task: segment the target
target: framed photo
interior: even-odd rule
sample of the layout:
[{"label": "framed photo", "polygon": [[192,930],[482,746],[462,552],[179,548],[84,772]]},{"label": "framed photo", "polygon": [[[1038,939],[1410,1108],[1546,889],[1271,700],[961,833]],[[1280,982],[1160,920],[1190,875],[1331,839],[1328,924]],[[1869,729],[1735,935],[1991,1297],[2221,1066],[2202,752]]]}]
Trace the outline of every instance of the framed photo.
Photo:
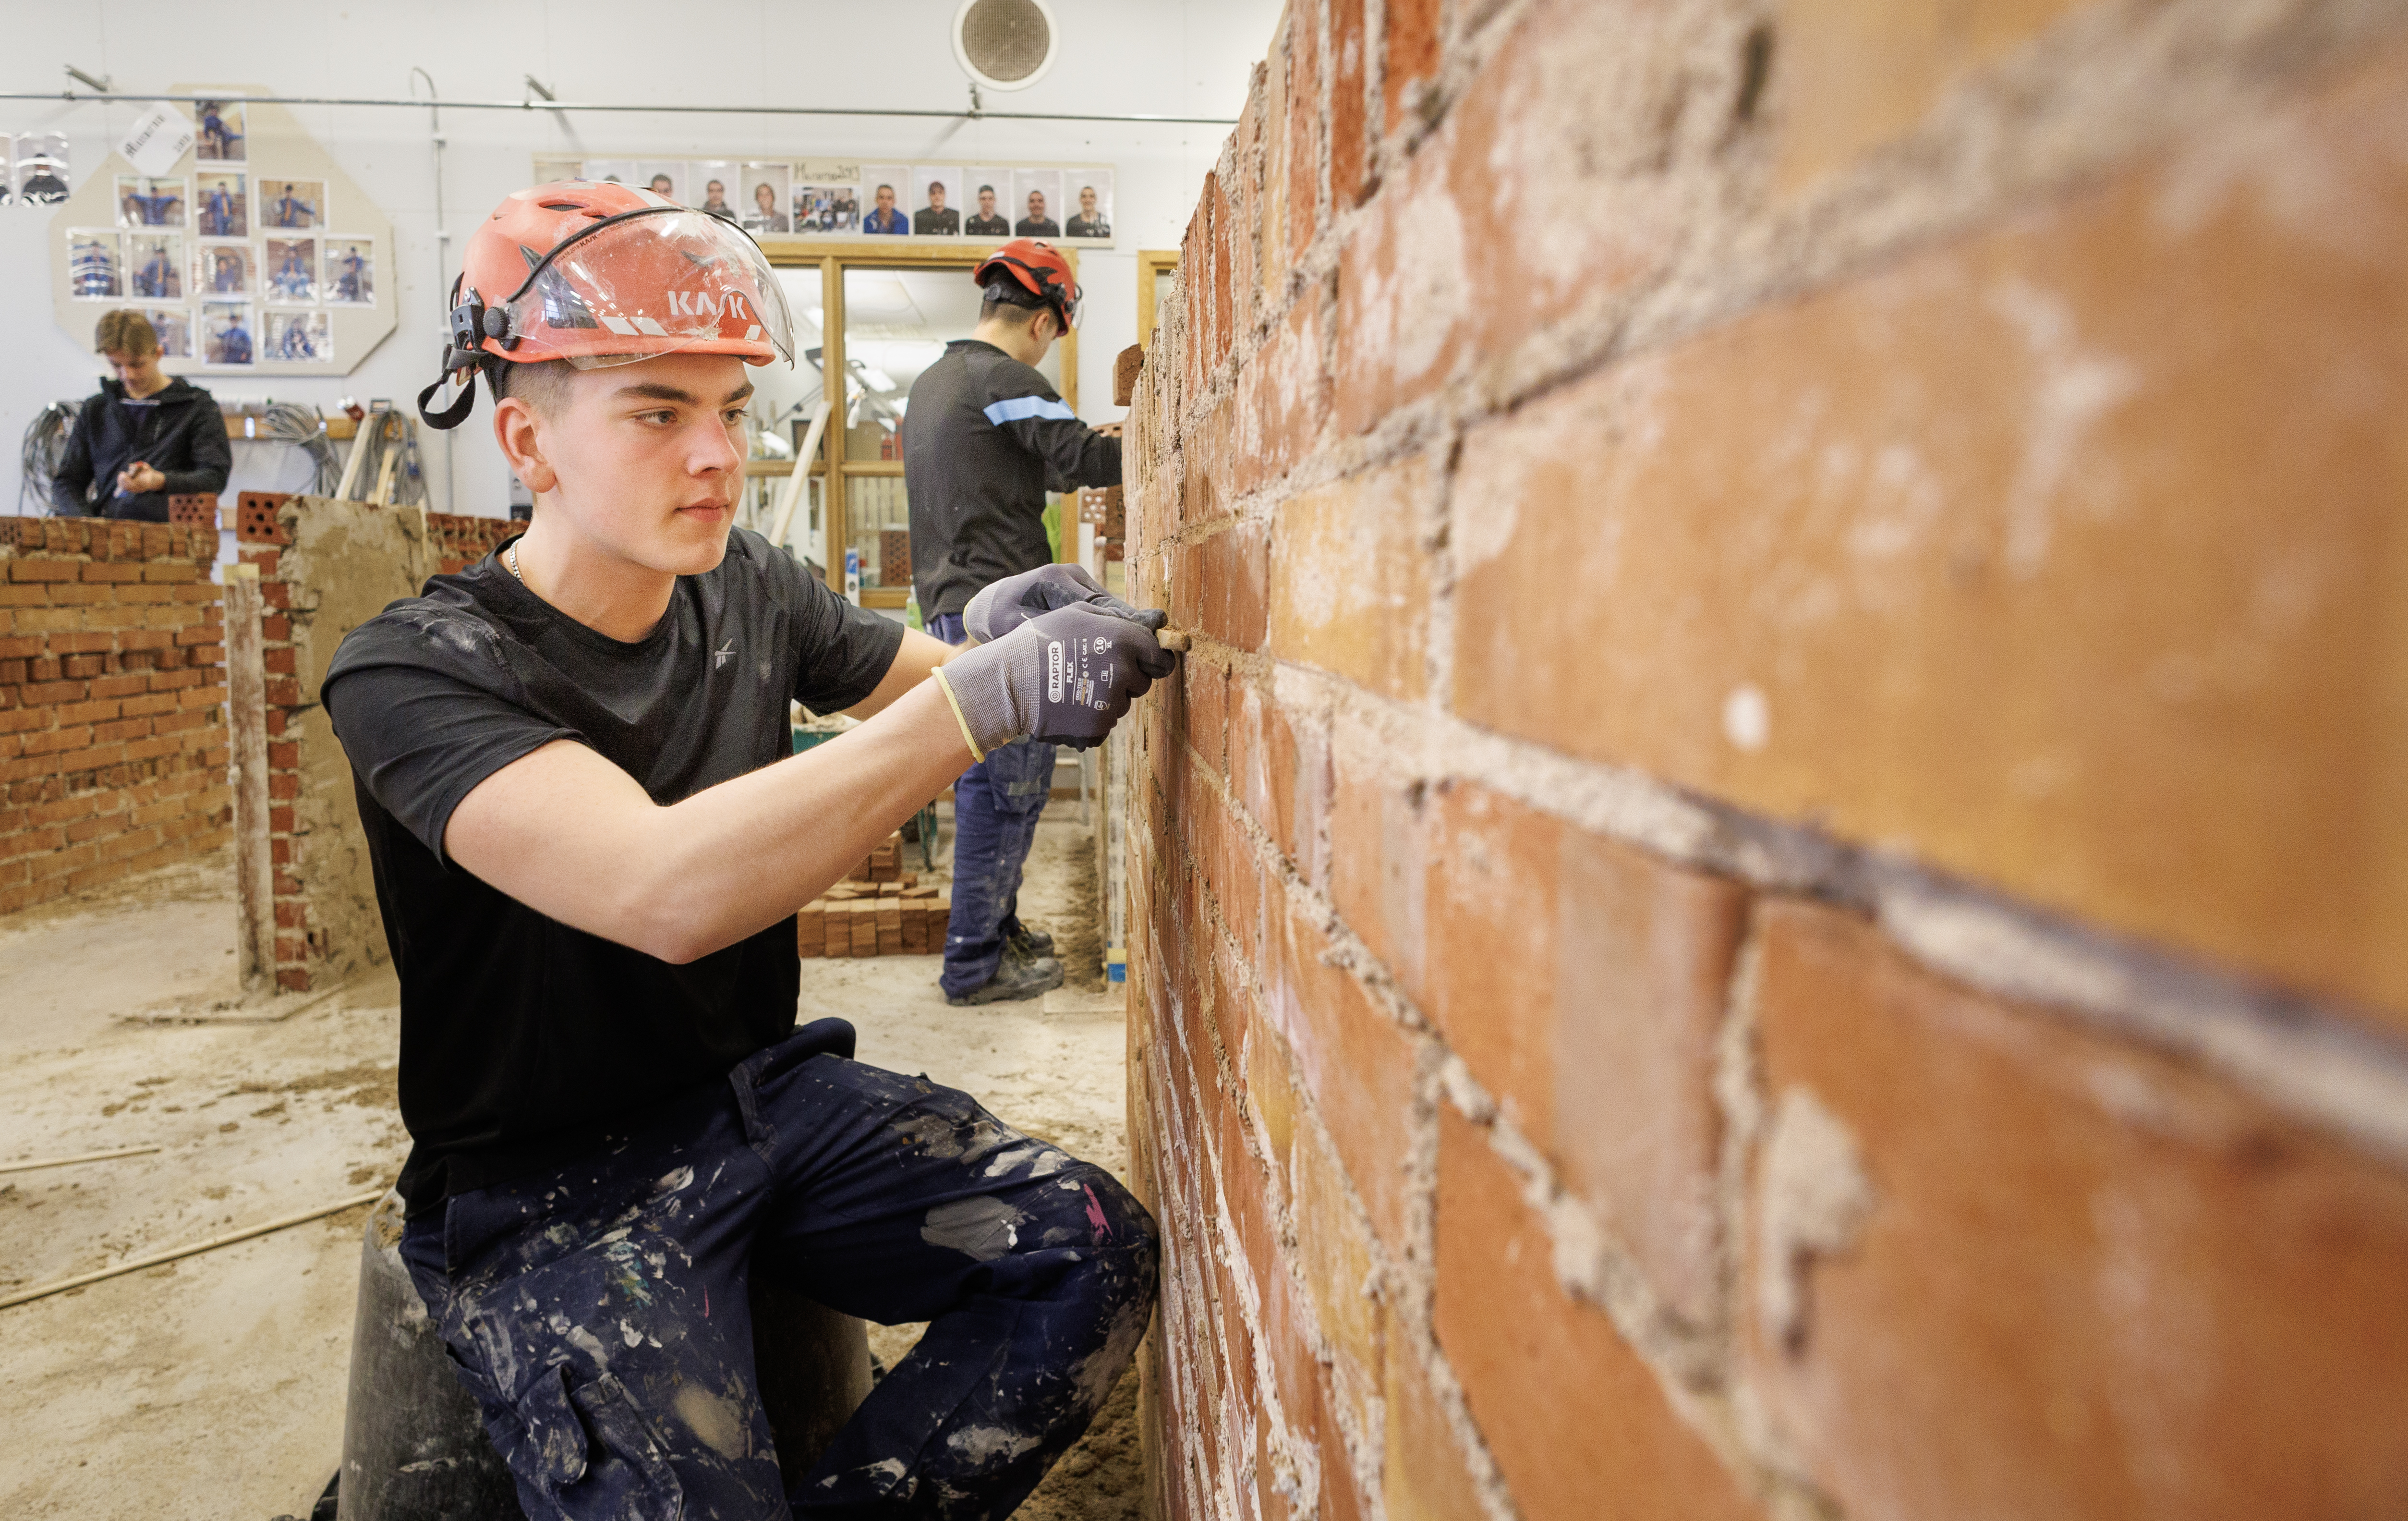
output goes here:
[{"label": "framed photo", "polygon": [[688,199],[684,204],[731,222],[741,222],[741,213],[738,203],[740,165],[734,161],[695,161],[689,165]]},{"label": "framed photo", "polygon": [[196,104],[194,157],[202,163],[238,163],[247,161],[245,109],[242,101],[228,99],[214,100],[203,99]]},{"label": "framed photo", "polygon": [[212,237],[244,237],[249,236],[248,182],[245,173],[223,171],[202,171],[195,176],[195,226],[202,236]]},{"label": "framed photo", "polygon": [[797,233],[808,235],[853,235],[858,231],[860,214],[858,184],[797,183],[793,190],[794,225]]},{"label": "framed photo", "polygon": [[182,235],[173,233],[138,233],[126,235],[126,263],[129,295],[136,299],[155,301],[182,301],[185,297],[185,266]]},{"label": "framed photo", "polygon": [[183,179],[120,176],[115,179],[119,225],[125,228],[184,228],[188,223],[190,192]]},{"label": "framed photo", "polygon": [[330,305],[373,306],[375,298],[374,243],[370,237],[330,237],[324,239],[321,295]]},{"label": "framed photo", "polygon": [[1068,170],[1064,178],[1065,190],[1070,198],[1069,212],[1063,223],[1063,237],[1069,241],[1106,241],[1111,239],[1113,170],[1107,168]]},{"label": "framed photo", "polygon": [[909,166],[899,165],[864,165],[862,169],[863,210],[860,232],[873,236],[910,236],[911,218],[906,199],[910,194],[911,181]]},{"label": "framed photo", "polygon": [[194,294],[204,297],[249,297],[258,293],[255,251],[249,243],[215,243],[203,241],[194,248],[192,283]]},{"label": "framed photo", "polygon": [[261,195],[259,214],[262,230],[303,230],[324,226],[327,193],[325,180],[261,179],[257,181]]},{"label": "framed photo", "polygon": [[791,165],[783,162],[748,162],[742,165],[739,181],[743,188],[744,202],[741,210],[741,223],[745,229],[756,235],[787,236],[794,231],[790,209]]},{"label": "framed photo", "polygon": [[68,141],[64,134],[22,134],[15,137],[14,163],[17,198],[28,204],[49,205],[62,203],[68,197]]},{"label": "framed photo", "polygon": [[309,305],[317,302],[319,282],[318,240],[314,237],[269,237],[265,241],[262,269],[266,301],[278,305]]},{"label": "framed photo", "polygon": [[1012,208],[1014,236],[1054,239],[1062,237],[1059,213],[1062,203],[1062,172],[1054,169],[1017,169],[1013,174],[1014,194]]},{"label": "framed photo", "polygon": [[633,160],[599,159],[588,159],[581,162],[580,177],[592,181],[628,184],[639,183],[637,167]]},{"label": "framed photo", "polygon": [[969,165],[963,172],[961,202],[964,209],[963,234],[974,237],[1006,239],[1011,236],[1012,208],[1012,171],[1008,167]]},{"label": "framed photo", "polygon": [[78,300],[121,300],[124,294],[123,256],[121,235],[113,229],[71,229],[66,233],[70,294]]},{"label": "framed photo", "polygon": [[204,302],[201,307],[202,363],[211,366],[250,366],[255,362],[255,341],[250,304],[238,302]]},{"label": "framed photo", "polygon": [[684,161],[644,161],[636,164],[633,182],[678,204],[688,204],[686,193],[689,167]]},{"label": "framed photo", "polygon": [[265,338],[261,359],[273,362],[307,361],[324,362],[334,358],[329,314],[319,310],[304,311],[271,311],[265,314]]},{"label": "framed photo", "polygon": [[150,323],[158,338],[162,359],[190,359],[192,355],[192,319],[189,309],[180,308],[143,309],[142,314]]},{"label": "framed photo", "polygon": [[962,235],[962,170],[957,166],[915,165],[912,174],[912,230],[915,237],[958,237]]}]

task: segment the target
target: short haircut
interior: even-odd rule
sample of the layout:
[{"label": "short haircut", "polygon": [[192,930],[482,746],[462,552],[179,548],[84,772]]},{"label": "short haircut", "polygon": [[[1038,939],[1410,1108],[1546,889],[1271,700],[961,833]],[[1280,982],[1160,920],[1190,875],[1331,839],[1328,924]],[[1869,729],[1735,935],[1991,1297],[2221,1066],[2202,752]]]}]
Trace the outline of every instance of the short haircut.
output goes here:
[{"label": "short haircut", "polygon": [[131,358],[139,358],[159,352],[160,347],[155,330],[146,316],[138,310],[120,309],[105,313],[98,322],[95,332],[95,350],[100,353],[122,352]]},{"label": "short haircut", "polygon": [[1016,300],[989,294],[982,297],[981,308],[981,322],[999,319],[1012,326],[1026,326],[1040,310],[1051,310],[1050,307],[1035,302],[1033,297]]},{"label": "short haircut", "polygon": [[556,417],[565,405],[569,380],[576,368],[564,359],[536,363],[518,363],[488,357],[484,365],[494,402],[514,396],[525,400],[536,412],[548,418]]},{"label": "short haircut", "polygon": [[941,181],[935,181],[931,180],[928,187],[932,191],[942,191],[946,188]]},{"label": "short haircut", "polygon": [[891,184],[882,183],[876,187],[876,191],[889,194],[893,194],[893,187]]},{"label": "short haircut", "polygon": [[982,184],[978,187],[978,194],[994,194],[994,187],[990,184]]}]

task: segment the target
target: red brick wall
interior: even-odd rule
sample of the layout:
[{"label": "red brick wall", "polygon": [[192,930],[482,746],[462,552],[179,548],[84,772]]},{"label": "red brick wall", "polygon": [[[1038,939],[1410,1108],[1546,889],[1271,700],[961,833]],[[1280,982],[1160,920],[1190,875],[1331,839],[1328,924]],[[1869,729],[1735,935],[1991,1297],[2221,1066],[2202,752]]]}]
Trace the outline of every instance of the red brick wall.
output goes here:
[{"label": "red brick wall", "polygon": [[218,544],[214,531],[92,520],[23,518],[0,522],[0,913],[42,902],[194,854],[225,842],[229,822],[219,590],[208,578]]},{"label": "red brick wall", "polygon": [[2038,4],[1942,16],[1840,0],[1773,4],[1296,0],[1197,207],[1131,418],[1129,572],[1198,642],[1127,733],[1132,1145],[1168,1245],[1145,1413],[1162,1513],[1178,1517],[2331,1517],[2396,1513],[2408,1487],[2408,22],[2393,7]]}]

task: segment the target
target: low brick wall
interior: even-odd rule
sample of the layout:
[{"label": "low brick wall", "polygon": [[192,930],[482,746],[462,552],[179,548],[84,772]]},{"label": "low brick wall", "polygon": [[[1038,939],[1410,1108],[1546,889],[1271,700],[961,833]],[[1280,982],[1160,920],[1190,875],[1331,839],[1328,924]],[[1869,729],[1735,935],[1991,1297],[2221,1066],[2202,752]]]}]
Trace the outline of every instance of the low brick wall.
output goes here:
[{"label": "low brick wall", "polygon": [[90,520],[23,518],[0,521],[0,912],[7,912],[192,856],[225,842],[229,824],[219,592],[208,578],[218,546],[213,530]]},{"label": "low brick wall", "polygon": [[1162,1514],[1187,1517],[2337,1518],[2397,1511],[2408,1442],[2408,686],[2398,429],[2408,397],[2408,19],[2394,6],[2058,3],[1956,19],[1864,5],[1296,0],[1197,208],[1130,419],[1128,560],[1135,595],[1200,634],[1179,679],[1138,709],[1127,736],[1132,1161],[1167,1235],[1163,1311],[1147,1356],[1146,1428]]}]

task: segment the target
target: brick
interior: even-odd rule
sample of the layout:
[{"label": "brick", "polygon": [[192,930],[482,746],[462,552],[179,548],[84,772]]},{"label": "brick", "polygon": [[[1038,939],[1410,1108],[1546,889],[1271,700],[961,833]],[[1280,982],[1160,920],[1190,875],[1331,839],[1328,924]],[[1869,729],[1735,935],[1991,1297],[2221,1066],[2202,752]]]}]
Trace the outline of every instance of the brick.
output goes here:
[{"label": "brick", "polygon": [[1425,688],[1429,594],[1429,556],[1421,544],[1421,504],[1428,490],[1426,467],[1418,454],[1402,466],[1342,480],[1290,498],[1278,509],[1273,524],[1278,549],[1270,572],[1268,653],[1275,658],[1315,666],[1400,701],[1418,700]]},{"label": "brick", "polygon": [[2183,1064],[1968,991],[1909,962],[1861,920],[1826,908],[1790,903],[1764,912],[1757,998],[1765,1078],[1771,1093],[1811,1092],[1857,1141],[1874,1201],[1854,1247],[1812,1265],[1803,1345],[1794,1349],[1755,1319],[1745,1344],[1769,1407],[1848,1514],[2176,1515],[2202,1518],[2373,1514],[2393,1503],[2408,1464],[2408,1180]]},{"label": "brick", "polygon": [[1441,0],[1385,0],[1385,32],[1383,40],[1384,120],[1387,132],[1395,133],[1406,121],[1408,87],[1436,75],[1440,60],[1440,32],[1442,9]]},{"label": "brick", "polygon": [[[2408,63],[2396,56],[2308,103],[2267,115],[2253,157],[2205,145],[1810,298],[1763,311],[1555,395],[1467,435],[1454,494],[1514,509],[1457,516],[1454,708],[1470,722],[1904,853],[2104,928],[2205,956],[2241,972],[2360,1005],[2408,1031],[2408,797],[2398,768],[2368,765],[2372,734],[2398,732],[2351,696],[2408,686],[2408,649],[2387,632],[2408,587],[2390,471],[2391,421],[2408,402],[2408,295],[2389,253],[2408,241],[2408,157],[2372,147],[2365,123],[2408,114]],[[2297,162],[2328,163],[2326,214],[2301,220],[2280,208]],[[2367,379],[2344,397],[2325,388],[2342,372]]]},{"label": "brick", "polygon": [[[1616,7],[1609,24],[1584,0],[1546,0],[1524,12],[1435,132],[1373,197],[1340,257],[1334,402],[1339,428],[1357,434],[1463,372],[1470,362],[1507,353],[1573,309],[1623,295],[1667,267],[1690,205],[1678,187],[1695,182],[1652,170],[1668,152],[1693,67],[1694,40],[1669,8]],[[1501,514],[1503,500],[1466,496],[1488,515]]]},{"label": "brick", "polygon": [[150,583],[170,583],[193,581],[199,576],[199,568],[191,563],[169,561],[164,562],[154,561],[142,567],[142,581]]},{"label": "brick", "polygon": [[1329,387],[1323,343],[1323,288],[1315,285],[1302,293],[1271,336],[1237,377],[1231,479],[1236,492],[1242,494],[1277,480],[1307,456],[1329,415]]},{"label": "brick", "polygon": [[1372,1422],[1372,1397],[1380,1390],[1385,1352],[1382,1305],[1367,1289],[1373,1263],[1371,1231],[1346,1189],[1342,1166],[1329,1146],[1308,1127],[1293,1150],[1293,1207],[1297,1254],[1318,1326],[1331,1351],[1337,1391],[1365,1428]]},{"label": "brick", "polygon": [[1332,85],[1329,105],[1329,150],[1331,194],[1340,208],[1358,204],[1365,188],[1367,54],[1365,0],[1333,0],[1330,8]]},{"label": "brick", "polygon": [[1321,930],[1290,911],[1281,921],[1279,953],[1266,969],[1267,1012],[1295,1053],[1297,1067],[1381,1238],[1394,1251],[1405,1242],[1407,1167],[1413,1126],[1414,1087],[1419,1058],[1412,1037],[1374,1004],[1351,972],[1321,961],[1329,945]]},{"label": "brick", "polygon": [[1656,1376],[1622,1339],[1601,1310],[1568,1297],[1555,1277],[1553,1242],[1542,1221],[1524,1201],[1517,1175],[1491,1150],[1484,1131],[1440,1105],[1433,1321],[1438,1342],[1460,1381],[1466,1402],[1526,1521],[1596,1521],[1657,1517],[1676,1521],[1760,1516],[1697,1432],[1680,1421]]},{"label": "brick", "polygon": [[139,582],[143,578],[142,567],[131,564],[88,563],[81,566],[79,579],[85,582]]},{"label": "brick", "polygon": [[1484,1521],[1485,1514],[1458,1437],[1417,1361],[1409,1355],[1392,1358],[1385,1376],[1385,1414],[1382,1485],[1387,1521]]},{"label": "brick", "polygon": [[81,567],[75,561],[42,558],[14,559],[7,562],[9,580],[19,582],[67,582],[79,580]]}]

